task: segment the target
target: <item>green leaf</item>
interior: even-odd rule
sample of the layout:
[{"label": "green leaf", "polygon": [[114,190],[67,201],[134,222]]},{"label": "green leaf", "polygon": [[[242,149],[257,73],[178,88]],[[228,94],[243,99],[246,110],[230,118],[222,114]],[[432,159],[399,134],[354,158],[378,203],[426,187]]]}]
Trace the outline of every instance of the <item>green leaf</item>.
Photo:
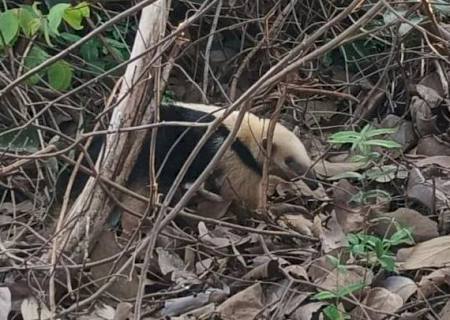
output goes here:
[{"label": "green leaf", "polygon": [[396,246],[402,244],[414,244],[414,241],[410,230],[406,228],[401,228],[393,234],[389,240],[389,242],[392,246]]},{"label": "green leaf", "polygon": [[349,295],[350,294],[360,290],[366,286],[366,284],[362,282],[357,282],[359,283],[354,283],[342,288],[338,290],[337,296],[340,297],[344,297]]},{"label": "green leaf", "polygon": [[365,177],[361,174],[356,172],[350,171],[348,172],[343,172],[328,178],[328,180],[335,181],[333,180],[348,179],[354,179],[361,180]]},{"label": "green leaf", "polygon": [[378,259],[379,262],[382,267],[388,271],[392,272],[395,271],[395,261],[393,257],[391,256],[387,256],[387,255]]},{"label": "green leaf", "polygon": [[391,134],[395,133],[398,129],[399,128],[381,128],[379,129],[373,129],[369,131],[366,133],[366,137],[373,137],[378,135]]},{"label": "green leaf", "polygon": [[85,1],[81,2],[73,8],[75,9],[73,10],[78,10],[81,16],[87,18],[90,16],[90,10],[89,3]]},{"label": "green leaf", "polygon": [[114,58],[116,58],[120,60],[120,62],[126,61],[125,60],[125,58],[120,50],[114,47],[109,47],[107,51],[110,50],[112,55],[113,54],[114,54]]},{"label": "green leaf", "polygon": [[49,67],[47,72],[49,83],[55,90],[62,91],[66,90],[70,87],[72,79],[73,74],[73,70],[71,66],[66,61],[60,60],[53,64]]},{"label": "green leaf", "polygon": [[333,299],[337,297],[336,294],[330,291],[321,291],[313,296],[312,299],[319,300],[324,300]]},{"label": "green leaf", "polygon": [[373,139],[371,140],[364,141],[364,144],[367,145],[376,146],[380,146],[386,148],[392,149],[393,148],[401,148],[402,146],[398,143],[394,141],[390,140]]},{"label": "green leaf", "polygon": [[[50,57],[48,53],[37,45],[34,45],[31,49],[26,57],[24,62],[25,68],[27,71],[39,65],[44,62]],[[44,74],[44,71],[40,71],[39,73],[35,74],[26,81],[30,84],[37,84]]]},{"label": "green leaf", "polygon": [[361,255],[365,253],[367,250],[366,246],[362,244],[359,244],[352,246],[351,250],[353,254],[357,255]]},{"label": "green leaf", "polygon": [[370,180],[374,180],[378,182],[383,183],[389,182],[396,178],[396,173],[397,173],[399,169],[397,166],[393,165],[386,165],[384,166],[371,168],[366,171],[365,172],[365,176]]},{"label": "green leaf", "polygon": [[346,318],[344,314],[334,305],[328,305],[328,306],[324,308],[322,312],[327,320],[345,320]]},{"label": "green leaf", "polygon": [[371,158],[367,155],[355,155],[351,157],[351,161],[354,162],[369,162],[367,161]]},{"label": "green leaf", "polygon": [[26,36],[31,38],[34,34],[35,35],[40,28],[41,27],[41,23],[40,19],[33,10],[31,6],[24,6],[17,10],[17,15],[19,20],[19,24],[23,32]]},{"label": "green leaf", "polygon": [[405,22],[400,25],[398,32],[401,36],[404,36],[405,35],[414,28],[414,26],[418,25],[423,21],[426,19],[422,16],[414,16],[416,17],[411,17],[407,19],[410,22],[408,23]]},{"label": "green leaf", "polygon": [[445,16],[449,17],[450,15],[450,3],[447,1],[449,0],[435,0],[431,2],[430,2],[433,7],[438,11]]},{"label": "green leaf", "polygon": [[106,42],[110,45],[116,48],[121,49],[128,49],[128,45],[126,43],[120,42],[114,39],[110,38],[106,38]]},{"label": "green leaf", "polygon": [[58,27],[59,27],[62,21],[66,11],[71,7],[71,5],[66,3],[59,3],[51,8],[47,17],[48,21],[49,30],[55,35],[59,35]]},{"label": "green leaf", "polygon": [[399,22],[399,17],[397,16],[401,16],[404,17],[408,11],[406,10],[388,10],[384,13],[383,18],[385,26],[386,25],[393,23]]},{"label": "green leaf", "polygon": [[66,41],[72,43],[76,42],[81,39],[81,37],[77,35],[70,33],[66,32],[62,32],[61,34],[60,32],[60,37]]},{"label": "green leaf", "polygon": [[8,10],[0,14],[0,47],[6,46],[11,44],[16,37],[18,33],[19,29],[19,21],[18,17],[14,14],[12,10]]},{"label": "green leaf", "polygon": [[72,28],[76,30],[80,30],[84,28],[81,24],[84,17],[89,17],[90,13],[89,4],[86,2],[81,2],[81,3],[74,7],[66,10],[64,15],[63,18]]},{"label": "green leaf", "polygon": [[94,38],[89,40],[80,47],[80,53],[83,59],[91,63],[99,59],[99,55],[100,55],[99,51],[101,47],[101,45],[97,39]]},{"label": "green leaf", "polygon": [[357,141],[361,138],[361,134],[357,132],[351,131],[346,131],[342,132],[339,132],[335,133],[329,137],[328,142],[331,143],[339,144],[348,143],[353,143]]},{"label": "green leaf", "polygon": [[347,241],[348,243],[353,245],[358,244],[360,243],[360,239],[359,238],[356,234],[350,233],[347,236]]},{"label": "green leaf", "polygon": [[333,267],[338,267],[340,264],[340,260],[337,258],[331,255],[327,255],[326,257],[327,259]]},{"label": "green leaf", "polygon": [[39,150],[39,137],[38,130],[33,127],[29,126],[24,129],[19,131],[9,132],[5,134],[0,133],[0,150],[7,150],[10,152],[24,152],[33,153]]},{"label": "green leaf", "polygon": [[50,32],[51,32],[49,28],[48,21],[49,20],[42,20],[42,27],[45,39],[47,44],[51,47],[53,47],[53,45],[50,39]]},{"label": "green leaf", "polygon": [[32,7],[31,5],[32,10],[37,17],[43,17],[42,12],[38,7],[38,5],[41,3],[38,1],[34,2],[33,1]]}]

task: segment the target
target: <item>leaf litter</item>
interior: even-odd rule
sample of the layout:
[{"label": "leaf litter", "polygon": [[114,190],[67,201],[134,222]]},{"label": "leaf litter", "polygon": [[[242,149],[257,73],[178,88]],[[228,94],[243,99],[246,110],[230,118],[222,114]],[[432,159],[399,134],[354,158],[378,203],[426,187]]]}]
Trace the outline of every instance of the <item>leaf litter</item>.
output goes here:
[{"label": "leaf litter", "polygon": [[[69,319],[132,319],[138,307],[144,319],[302,319],[450,319],[449,289],[450,285],[450,119],[448,43],[441,42],[450,26],[449,10],[444,2],[395,3],[370,16],[356,37],[343,38],[337,47],[325,48],[377,4],[360,5],[350,1],[339,7],[326,3],[258,1],[219,1],[209,13],[201,12],[200,2],[173,1],[169,30],[196,12],[202,16],[201,22],[189,22],[184,34],[190,44],[175,58],[167,47],[161,47],[163,65],[175,59],[178,70],[171,71],[164,97],[189,102],[212,102],[225,105],[236,100],[289,52],[296,52],[280,70],[312,51],[312,58],[258,92],[250,92],[254,114],[270,118],[277,103],[282,102],[280,119],[302,139],[311,155],[319,186],[313,190],[300,178],[291,180],[269,175],[267,208],[257,213],[242,212],[230,203],[196,194],[191,204],[155,236],[155,251],[146,253],[158,215],[147,207],[150,202],[127,195],[118,199],[125,205],[100,226],[71,231],[80,244],[79,252],[60,252],[57,245],[62,240],[54,227],[66,204],[58,193],[71,183],[57,184],[69,163],[58,157],[27,159],[18,155],[38,155],[42,148],[52,147],[57,135],[74,139],[84,135],[84,119],[96,121],[106,101],[118,99],[113,88],[119,74],[109,75],[76,93],[64,96],[41,83],[28,87],[16,86],[12,94],[2,95],[1,148],[6,155],[1,162],[0,249],[0,319],[59,319],[59,312],[68,311]],[[93,75],[84,73],[87,65],[100,65],[99,61],[84,61],[75,48],[73,56],[59,63],[74,71],[57,88],[62,89],[89,80]],[[117,25],[115,31],[124,33],[113,39],[106,31],[97,53],[93,42],[81,50],[94,56],[110,50],[114,42],[127,49],[136,32],[125,25]],[[16,60],[2,64],[1,90],[23,72]],[[105,4],[108,14],[116,15],[131,7],[124,4]],[[2,24],[10,46],[20,31]],[[148,181],[131,191],[145,197],[149,196]],[[346,7],[355,6],[330,27],[326,24]],[[27,61],[26,51],[12,46],[11,50]],[[49,103],[51,107],[38,114],[35,108]],[[10,136],[6,129],[27,127]],[[329,28],[323,35],[317,25]],[[305,46],[297,51],[296,45],[303,41]],[[160,198],[150,199],[161,206]],[[20,37],[24,48],[28,39]],[[72,149],[68,159],[76,159]]]}]

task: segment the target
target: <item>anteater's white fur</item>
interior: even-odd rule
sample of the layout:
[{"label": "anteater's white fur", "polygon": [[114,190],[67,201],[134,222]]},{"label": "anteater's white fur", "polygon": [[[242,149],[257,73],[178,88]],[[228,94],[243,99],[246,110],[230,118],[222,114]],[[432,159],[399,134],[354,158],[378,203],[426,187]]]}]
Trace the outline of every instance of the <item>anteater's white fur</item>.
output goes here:
[{"label": "anteater's white fur", "polygon": [[[223,175],[219,177],[218,186],[220,190],[220,194],[224,199],[237,202],[250,209],[254,209],[258,208],[260,201],[262,182],[262,177],[258,174],[243,164],[238,155],[234,152],[226,152],[218,166]],[[305,172],[299,172],[286,164],[286,159],[290,159],[296,163],[296,168],[302,168],[302,171],[308,170],[311,166],[312,162],[303,144],[296,135],[281,124],[277,123],[273,135],[270,172],[289,178],[297,177]],[[267,133],[269,125],[269,119],[260,118],[251,113],[246,113],[236,137],[249,149],[253,156],[262,167],[264,159],[263,141],[267,138]],[[208,105],[184,103],[177,102],[175,105],[211,114],[217,117],[223,114],[225,110],[218,107]],[[238,112],[234,111],[224,120],[223,124],[231,131],[238,117]]]}]

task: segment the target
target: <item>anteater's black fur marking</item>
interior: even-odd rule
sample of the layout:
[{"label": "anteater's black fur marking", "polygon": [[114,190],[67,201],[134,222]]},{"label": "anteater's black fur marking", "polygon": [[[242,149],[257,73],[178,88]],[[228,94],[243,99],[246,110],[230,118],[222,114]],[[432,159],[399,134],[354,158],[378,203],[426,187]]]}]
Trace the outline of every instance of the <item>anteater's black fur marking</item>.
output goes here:
[{"label": "anteater's black fur marking", "polygon": [[[168,126],[158,127],[157,136],[155,162],[155,169],[160,172],[158,181],[162,193],[166,192],[173,182],[185,162],[206,131],[206,127]],[[228,128],[221,124],[207,141],[191,165],[182,182],[193,182],[205,169],[230,132]],[[194,122],[207,123],[214,121],[215,116],[207,113],[176,105],[161,105],[160,110],[160,121]],[[230,147],[243,162],[243,164],[255,172],[261,174],[261,167],[252,154],[242,141],[237,137]],[[149,138],[144,146],[130,179],[141,178],[148,175],[149,151]],[[160,168],[169,151],[170,153],[162,168]]]}]

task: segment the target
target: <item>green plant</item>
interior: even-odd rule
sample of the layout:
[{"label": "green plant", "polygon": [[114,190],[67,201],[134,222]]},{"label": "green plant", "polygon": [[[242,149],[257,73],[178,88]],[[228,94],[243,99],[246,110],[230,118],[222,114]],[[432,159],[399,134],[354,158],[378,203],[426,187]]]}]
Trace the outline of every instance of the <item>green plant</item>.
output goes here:
[{"label": "green plant", "polygon": [[368,123],[360,132],[352,131],[347,131],[337,132],[330,136],[328,143],[339,145],[346,144],[351,144],[351,151],[356,153],[352,160],[357,161],[368,161],[372,159],[377,159],[380,155],[376,152],[372,152],[372,147],[377,146],[389,149],[401,148],[401,145],[392,140],[380,139],[376,139],[375,137],[387,134],[391,134],[396,132],[397,128],[383,128],[379,129],[373,128]]},{"label": "green plant", "polygon": [[162,100],[165,103],[170,103],[174,101],[175,94],[174,92],[170,90],[166,90],[163,95]]},{"label": "green plant", "polygon": [[337,305],[333,304],[330,304],[326,306],[322,311],[323,314],[325,319],[330,320],[343,320],[352,318],[347,314],[339,309]]},{"label": "green plant", "polygon": [[361,233],[359,234],[349,234],[347,237],[349,251],[353,257],[366,264],[372,267],[379,266],[388,271],[395,271],[395,260],[394,255],[391,250],[392,248],[401,244],[413,244],[413,239],[410,230],[406,228],[397,228],[397,231],[389,238],[382,238],[375,236]]},{"label": "green plant", "polygon": [[[59,3],[49,8],[48,14],[44,14],[39,7],[40,2],[35,2],[31,5],[22,5],[17,8],[9,9],[0,13],[0,52],[14,45],[20,35],[29,38],[36,38],[43,37],[48,46],[53,48],[52,39],[62,38],[59,30],[64,22],[73,30],[83,30],[82,21],[90,16],[90,8],[88,2],[82,2],[74,6],[68,3]],[[66,61],[61,59],[42,71],[27,80],[29,84],[36,84],[41,80],[48,80],[48,84],[56,90],[67,90],[71,85],[73,74],[73,67]],[[39,65],[50,58],[50,54],[42,47],[35,42],[26,56],[24,61],[25,69],[29,70]]]},{"label": "green plant", "polygon": [[389,203],[391,200],[391,195],[386,191],[379,189],[372,189],[367,191],[361,190],[359,191],[355,194],[354,194],[350,200],[350,203],[355,203],[360,205],[364,205],[378,203],[382,202],[385,203]]},{"label": "green plant", "polygon": [[339,300],[347,296],[364,288],[365,284],[361,282],[357,282],[359,283],[354,283],[344,287],[338,289],[334,291],[323,290],[314,295],[312,298],[316,300],[322,301],[327,300],[335,300],[335,303],[327,305],[322,311],[326,319],[333,320],[340,320],[349,319],[349,316],[338,308]]}]

